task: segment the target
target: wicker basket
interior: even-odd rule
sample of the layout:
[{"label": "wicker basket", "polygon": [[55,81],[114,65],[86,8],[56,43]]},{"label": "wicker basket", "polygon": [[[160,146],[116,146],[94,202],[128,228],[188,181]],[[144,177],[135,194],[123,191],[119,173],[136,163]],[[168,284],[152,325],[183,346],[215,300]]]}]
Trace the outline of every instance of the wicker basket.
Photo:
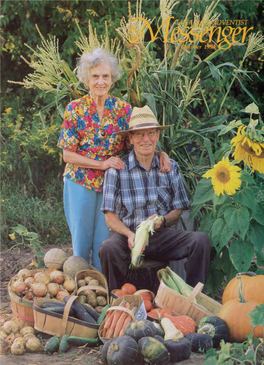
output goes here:
[{"label": "wicker basket", "polygon": [[[189,316],[194,319],[197,325],[201,318],[207,316],[218,315],[222,306],[222,305],[211,298],[200,292],[203,288],[204,285],[202,283],[198,283],[192,291],[189,297],[186,297],[182,295],[165,285],[161,279],[159,288],[157,294],[155,298],[155,303],[158,307],[163,308],[168,308],[175,312],[176,314],[181,315],[185,314]],[[195,298],[199,301],[200,305],[194,302]]]},{"label": "wicker basket", "polygon": [[97,338],[98,334],[99,324],[89,323],[69,316],[69,312],[73,302],[79,296],[71,296],[65,305],[64,312],[63,314],[54,313],[46,310],[42,307],[42,303],[47,302],[54,301],[55,304],[59,302],[57,300],[39,299],[35,301],[33,306],[34,320],[34,328],[39,331],[51,335],[55,335],[60,337],[66,334],[73,336],[88,338]]},{"label": "wicker basket", "polygon": [[[24,320],[31,323],[34,323],[33,307],[34,301],[32,300],[24,299],[22,298],[14,292],[11,288],[12,283],[18,279],[18,275],[14,275],[16,276],[12,277],[8,284],[8,292],[10,300],[11,309],[13,313],[15,316]],[[33,275],[39,272],[50,272],[50,270],[40,269],[36,269],[34,270],[30,270],[30,271]],[[73,295],[76,293],[76,289],[70,294]],[[69,277],[68,275],[64,274],[64,275]],[[36,297],[34,300],[37,299]]]},{"label": "wicker basket", "polygon": [[78,283],[77,285],[78,280],[83,279],[87,276],[89,276],[97,280],[102,287],[89,285],[78,288],[76,293],[77,295],[81,294],[82,291],[86,289],[96,290],[99,289],[103,291],[107,294],[107,305],[109,302],[109,292],[106,278],[105,277],[103,274],[96,270],[83,270],[78,272],[77,272],[75,277],[76,287],[78,287]]}]

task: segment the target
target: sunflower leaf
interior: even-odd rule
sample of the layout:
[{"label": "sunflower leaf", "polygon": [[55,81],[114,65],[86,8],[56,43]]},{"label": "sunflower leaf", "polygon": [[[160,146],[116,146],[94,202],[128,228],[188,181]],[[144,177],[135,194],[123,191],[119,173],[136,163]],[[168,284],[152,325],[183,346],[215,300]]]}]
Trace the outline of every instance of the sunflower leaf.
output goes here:
[{"label": "sunflower leaf", "polygon": [[243,188],[241,191],[235,192],[237,193],[233,195],[233,198],[236,202],[249,208],[253,208],[251,207],[254,206],[254,199],[255,201],[254,193],[252,189],[248,187],[245,187],[247,188]]},{"label": "sunflower leaf", "polygon": [[254,310],[248,313],[248,316],[253,320],[249,323],[254,327],[259,326],[264,326],[264,303],[256,307],[255,308]]},{"label": "sunflower leaf", "polygon": [[247,271],[250,267],[254,254],[254,248],[252,244],[250,242],[246,241],[238,240],[240,241],[235,241],[231,243],[229,250],[231,260],[238,272],[243,272]]},{"label": "sunflower leaf", "polygon": [[250,217],[249,211],[246,207],[242,207],[238,208],[232,207],[233,208],[228,208],[224,213],[224,217],[226,222],[228,226],[234,230],[240,237],[242,239],[244,239],[249,227]]},{"label": "sunflower leaf", "polygon": [[254,179],[247,171],[243,170],[240,173],[240,177],[242,181],[250,184],[256,184],[256,181]]},{"label": "sunflower leaf", "polygon": [[254,102],[250,104],[245,108],[245,112],[247,113],[254,114],[259,114],[259,109],[257,105]]},{"label": "sunflower leaf", "polygon": [[255,202],[255,205],[253,209],[252,210],[252,218],[253,218],[259,223],[264,226],[264,208],[262,204]]},{"label": "sunflower leaf", "polygon": [[217,253],[219,253],[222,249],[229,241],[232,238],[234,231],[231,226],[230,228],[223,218],[217,218],[214,223],[212,228],[211,235],[211,239],[213,244],[216,249]]},{"label": "sunflower leaf", "polygon": [[199,182],[196,189],[193,202],[192,205],[194,205],[204,203],[213,199],[214,194],[214,190],[211,183],[211,179],[202,178]]},{"label": "sunflower leaf", "polygon": [[250,222],[250,225],[248,230],[247,235],[249,239],[254,245],[257,249],[259,253],[262,253],[263,246],[264,228],[263,226],[254,220]]}]

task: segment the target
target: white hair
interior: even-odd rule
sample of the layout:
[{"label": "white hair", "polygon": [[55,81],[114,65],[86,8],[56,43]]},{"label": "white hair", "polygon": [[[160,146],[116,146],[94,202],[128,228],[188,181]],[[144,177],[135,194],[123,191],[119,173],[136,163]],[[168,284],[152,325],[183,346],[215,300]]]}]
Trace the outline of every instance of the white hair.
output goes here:
[{"label": "white hair", "polygon": [[111,76],[113,83],[120,79],[121,75],[121,71],[118,65],[118,60],[115,56],[100,48],[96,48],[92,53],[85,53],[78,59],[77,68],[78,66],[77,72],[77,76],[80,81],[86,86],[89,80],[90,76],[90,69],[97,66],[102,63],[109,65],[111,69]]}]

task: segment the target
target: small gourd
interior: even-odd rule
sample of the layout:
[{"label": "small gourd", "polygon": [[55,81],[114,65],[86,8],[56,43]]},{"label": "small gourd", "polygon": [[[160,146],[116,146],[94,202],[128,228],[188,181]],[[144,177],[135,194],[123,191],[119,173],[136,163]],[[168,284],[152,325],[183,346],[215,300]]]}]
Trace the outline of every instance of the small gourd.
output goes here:
[{"label": "small gourd", "polygon": [[176,341],[184,337],[181,331],[177,329],[170,319],[168,318],[164,318],[161,320],[161,324],[164,330],[165,334],[164,339],[165,341],[169,340],[173,340]]},{"label": "small gourd", "polygon": [[129,365],[136,364],[137,362],[138,350],[138,345],[136,341],[132,338],[129,336],[123,335],[123,336],[116,338],[112,340],[107,351],[107,361],[108,365],[125,365],[123,364]]},{"label": "small gourd", "polygon": [[229,330],[227,325],[225,321],[217,316],[207,316],[202,318],[199,322],[197,326],[196,332],[202,334],[207,334],[211,336],[213,340],[213,347],[216,347],[215,348],[219,346],[221,340],[223,340],[226,342],[230,341],[229,340]]},{"label": "small gourd", "polygon": [[136,340],[137,342],[143,337],[154,337],[156,333],[156,330],[154,325],[151,321],[147,320],[139,320],[141,321],[133,320],[135,321],[131,321],[125,329],[124,333],[129,336]]},{"label": "small gourd", "polygon": [[150,365],[166,365],[169,363],[170,359],[170,355],[165,345],[156,339],[152,337],[144,337],[139,340],[138,345],[139,350],[142,360],[143,358],[144,364],[146,363]]}]

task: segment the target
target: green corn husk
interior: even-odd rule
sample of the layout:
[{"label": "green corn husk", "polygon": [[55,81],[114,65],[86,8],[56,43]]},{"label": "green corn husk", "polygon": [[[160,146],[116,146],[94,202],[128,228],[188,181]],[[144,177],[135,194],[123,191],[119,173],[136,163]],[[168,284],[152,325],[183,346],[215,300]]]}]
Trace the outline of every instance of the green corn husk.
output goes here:
[{"label": "green corn husk", "polygon": [[168,273],[166,270],[167,269],[160,269],[158,272],[158,273],[162,279],[162,280],[166,286],[167,286],[171,289],[181,294],[180,290],[177,284]]},{"label": "green corn husk", "polygon": [[154,232],[154,225],[155,221],[162,219],[160,216],[156,216],[156,217],[150,220],[146,220],[140,223],[141,224],[137,227],[135,239],[135,244],[131,251],[131,262],[130,267],[135,268],[140,266],[143,261],[143,256],[142,251],[143,247],[148,245],[149,241],[149,233],[153,234]]}]

